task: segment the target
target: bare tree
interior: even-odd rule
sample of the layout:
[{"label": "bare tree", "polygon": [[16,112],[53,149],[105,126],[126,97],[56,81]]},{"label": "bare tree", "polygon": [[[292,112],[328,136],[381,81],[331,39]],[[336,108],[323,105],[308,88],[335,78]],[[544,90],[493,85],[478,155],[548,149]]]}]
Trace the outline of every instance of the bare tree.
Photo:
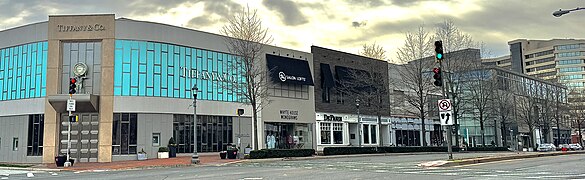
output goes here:
[{"label": "bare tree", "polygon": [[570,104],[569,115],[571,119],[571,124],[572,128],[576,128],[578,134],[579,144],[583,145],[582,136],[582,130],[585,126],[585,103],[583,103],[585,98],[585,92],[578,90],[573,89],[575,90],[571,90],[570,94],[569,103]]},{"label": "bare tree", "polygon": [[238,82],[231,83],[229,89],[237,91],[242,98],[243,102],[250,104],[252,106],[253,122],[253,149],[259,149],[258,134],[258,112],[268,103],[267,78],[269,71],[263,62],[262,57],[265,53],[263,52],[265,45],[272,43],[272,38],[268,33],[268,29],[262,26],[262,22],[256,10],[251,10],[247,7],[229,19],[227,24],[221,28],[220,33],[226,37],[225,42],[230,53],[235,54],[236,63],[232,63],[233,68],[238,70],[242,77]]},{"label": "bare tree", "polygon": [[429,32],[424,29],[424,26],[420,26],[415,32],[407,32],[405,35],[405,42],[404,46],[399,48],[397,54],[398,63],[403,65],[396,69],[402,78],[397,82],[391,82],[396,87],[402,87],[409,91],[405,93],[406,101],[413,107],[404,109],[410,114],[421,119],[422,145],[426,147],[426,132],[425,119],[427,118],[429,110],[428,108],[429,94],[437,93],[439,89],[434,86],[429,73],[435,64],[434,59],[432,59],[432,49],[433,39]]},{"label": "bare tree", "polygon": [[386,59],[386,51],[380,46],[374,42],[375,43],[369,44],[364,44],[361,51],[358,52],[360,55],[371,58],[385,61]]},{"label": "bare tree", "polygon": [[493,81],[492,74],[493,72],[486,68],[480,64],[478,64],[475,69],[462,73],[461,76],[465,76],[467,78],[467,82],[463,83],[465,87],[464,88],[469,94],[468,98],[470,109],[473,113],[479,115],[474,117],[480,124],[480,129],[482,147],[486,145],[485,138],[485,128],[486,122],[492,114],[493,106],[492,106],[495,96],[495,89],[497,89],[497,83]]},{"label": "bare tree", "polygon": [[453,109],[453,120],[455,124],[455,145],[459,145],[459,131],[460,125],[458,120],[464,116],[464,107],[467,101],[461,101],[463,91],[462,84],[457,82],[465,81],[462,76],[456,76],[455,74],[466,71],[474,66],[474,63],[480,63],[479,61],[480,57],[476,57],[476,54],[470,53],[454,53],[457,51],[469,48],[478,48],[482,50],[481,53],[488,52],[481,46],[481,43],[476,43],[470,35],[462,31],[456,26],[452,20],[445,20],[436,27],[435,32],[435,40],[443,40],[443,49],[446,54],[443,66],[444,72],[448,72],[443,77],[446,82],[447,94],[449,99],[452,99]]},{"label": "bare tree", "polygon": [[535,96],[536,91],[533,85],[531,85],[527,88],[525,96],[514,96],[514,102],[516,102],[517,114],[518,117],[521,121],[522,125],[528,127],[529,135],[530,140],[527,145],[529,147],[534,147],[534,130],[538,123],[538,112],[537,108],[538,100]]},{"label": "bare tree", "polygon": [[514,107],[513,94],[507,90],[503,90],[502,85],[499,83],[502,81],[498,81],[499,88],[495,93],[495,97],[492,106],[494,109],[494,115],[498,117],[494,121],[494,126],[500,125],[501,136],[502,140],[502,145],[505,146],[507,145],[507,137],[506,133],[508,132],[507,127],[510,127],[514,122],[512,117],[514,109],[510,107]]}]

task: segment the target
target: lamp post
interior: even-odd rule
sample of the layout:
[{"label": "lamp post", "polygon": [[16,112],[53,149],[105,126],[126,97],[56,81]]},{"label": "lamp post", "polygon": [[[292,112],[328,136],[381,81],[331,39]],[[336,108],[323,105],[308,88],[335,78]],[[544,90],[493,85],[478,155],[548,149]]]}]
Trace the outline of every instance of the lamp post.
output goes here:
[{"label": "lamp post", "polygon": [[558,11],[553,12],[553,14],[552,15],[556,17],[559,17],[565,14],[567,14],[571,12],[571,11],[584,10],[585,10],[585,8],[577,7],[577,8],[566,10],[559,9]]},{"label": "lamp post", "polygon": [[356,105],[355,103],[357,109],[357,113],[358,117],[357,116],[358,125],[358,129],[357,127],[358,133],[358,146],[361,147],[362,141],[361,121],[360,114],[359,105],[360,107],[360,101],[361,100],[357,99],[355,101]]},{"label": "lamp post", "polygon": [[197,112],[196,106],[197,98],[197,94],[198,90],[197,85],[194,85],[191,89],[191,90],[193,94],[193,100],[194,114],[193,112],[194,118],[193,122],[194,124],[193,129],[194,146],[193,153],[191,161],[192,164],[198,164],[199,162],[197,150],[198,149],[197,142],[197,133],[198,135],[197,126],[197,116],[196,112]]}]

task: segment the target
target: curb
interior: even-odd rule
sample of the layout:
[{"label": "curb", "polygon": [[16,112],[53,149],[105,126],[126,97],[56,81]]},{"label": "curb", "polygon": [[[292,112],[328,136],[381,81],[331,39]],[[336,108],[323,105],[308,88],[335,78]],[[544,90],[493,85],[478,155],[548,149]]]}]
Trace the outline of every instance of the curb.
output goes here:
[{"label": "curb", "polygon": [[390,153],[368,154],[364,154],[342,155],[338,155],[322,156],[300,157],[290,157],[278,158],[256,159],[247,159],[240,161],[230,163],[228,164],[247,163],[254,163],[267,162],[288,161],[297,161],[310,160],[329,159],[344,158],[363,157],[384,156],[394,156],[415,155],[437,154],[447,154],[447,152],[421,152],[417,153]]},{"label": "curb", "polygon": [[436,164],[430,163],[429,164],[432,164],[428,166],[423,165],[426,163],[421,164],[421,166],[426,167],[449,167],[466,165],[483,163],[500,161],[516,159],[522,159],[533,158],[542,157],[555,156],[564,155],[581,154],[585,154],[585,151],[570,151],[568,152],[560,152],[538,153],[534,154],[514,155],[507,156],[493,157],[489,157],[481,158],[469,159],[450,161],[448,161],[445,163]]},{"label": "curb", "polygon": [[40,168],[30,168],[32,167],[27,168],[11,167],[0,167],[0,170],[13,170],[30,171],[38,171],[53,172],[57,172],[64,171],[64,169],[56,169]]}]

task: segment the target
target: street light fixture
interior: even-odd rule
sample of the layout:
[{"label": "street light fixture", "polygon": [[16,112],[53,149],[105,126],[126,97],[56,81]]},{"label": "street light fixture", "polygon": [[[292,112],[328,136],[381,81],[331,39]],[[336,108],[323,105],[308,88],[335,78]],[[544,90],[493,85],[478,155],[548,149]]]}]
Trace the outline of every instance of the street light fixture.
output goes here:
[{"label": "street light fixture", "polygon": [[558,11],[553,12],[553,14],[552,15],[556,17],[559,17],[565,14],[567,14],[571,12],[571,11],[584,10],[585,10],[585,8],[577,7],[577,8],[566,10],[559,9]]},{"label": "street light fixture", "polygon": [[198,150],[197,141],[197,116],[196,112],[197,112],[196,106],[197,100],[197,96],[198,90],[197,85],[194,85],[191,89],[193,96],[194,118],[193,123],[194,123],[193,127],[194,131],[193,129],[194,146],[193,153],[191,161],[192,164],[198,164],[199,162],[197,150]]},{"label": "street light fixture", "polygon": [[356,99],[355,101],[357,110],[358,120],[357,118],[358,124],[358,146],[361,147],[362,141],[362,133],[361,128],[362,128],[360,117],[360,112],[359,108],[360,104],[360,99]]}]

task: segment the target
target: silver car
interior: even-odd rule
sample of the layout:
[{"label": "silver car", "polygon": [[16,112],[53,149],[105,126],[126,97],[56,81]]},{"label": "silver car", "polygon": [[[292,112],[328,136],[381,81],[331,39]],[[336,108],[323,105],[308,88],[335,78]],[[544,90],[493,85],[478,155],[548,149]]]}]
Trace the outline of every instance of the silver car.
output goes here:
[{"label": "silver car", "polygon": [[548,143],[546,144],[540,144],[537,149],[537,151],[541,152],[556,151],[556,146],[553,144]]},{"label": "silver car", "polygon": [[584,148],[579,144],[569,144],[570,149],[573,150],[581,150]]}]

